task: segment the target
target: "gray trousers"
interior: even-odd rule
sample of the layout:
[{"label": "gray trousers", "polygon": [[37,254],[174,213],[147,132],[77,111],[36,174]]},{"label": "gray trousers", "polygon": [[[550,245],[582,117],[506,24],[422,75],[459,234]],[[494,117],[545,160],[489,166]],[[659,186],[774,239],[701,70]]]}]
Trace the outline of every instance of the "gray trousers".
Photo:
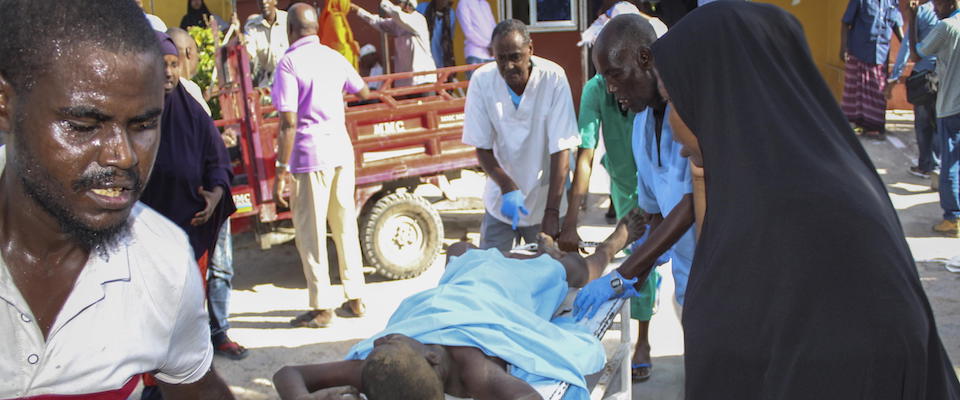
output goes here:
[{"label": "gray trousers", "polygon": [[516,231],[512,229],[511,224],[502,222],[494,217],[489,213],[485,211],[481,226],[480,249],[496,248],[507,252],[517,245],[521,244],[521,239],[526,243],[536,243],[538,234],[540,231],[540,224],[523,227],[518,227]]}]

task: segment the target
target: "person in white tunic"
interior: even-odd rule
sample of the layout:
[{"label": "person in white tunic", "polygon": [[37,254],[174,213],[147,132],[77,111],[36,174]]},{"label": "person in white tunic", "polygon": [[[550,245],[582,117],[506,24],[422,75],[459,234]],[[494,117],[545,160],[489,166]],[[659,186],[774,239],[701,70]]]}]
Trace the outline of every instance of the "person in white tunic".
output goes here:
[{"label": "person in white tunic", "polygon": [[478,159],[488,178],[484,193],[485,215],[482,222],[480,247],[508,250],[521,238],[528,243],[534,243],[540,231],[556,239],[559,232],[559,215],[564,211],[563,192],[569,165],[569,150],[577,147],[580,141],[569,84],[563,68],[553,62],[533,55],[533,44],[523,23],[516,20],[505,20],[496,26],[491,37],[492,49],[496,61],[477,69],[469,83],[462,143],[476,147]]}]

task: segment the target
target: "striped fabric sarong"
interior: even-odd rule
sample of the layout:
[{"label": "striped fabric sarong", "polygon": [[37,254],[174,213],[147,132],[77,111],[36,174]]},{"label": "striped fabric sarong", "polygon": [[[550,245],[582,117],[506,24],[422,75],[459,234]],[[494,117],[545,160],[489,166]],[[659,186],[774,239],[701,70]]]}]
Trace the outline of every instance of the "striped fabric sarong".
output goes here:
[{"label": "striped fabric sarong", "polygon": [[885,124],[886,101],[883,91],[886,81],[886,73],[884,65],[875,65],[862,62],[852,55],[848,55],[845,68],[845,78],[842,101],[842,109],[849,122],[856,124],[868,132],[875,131],[883,132]]}]

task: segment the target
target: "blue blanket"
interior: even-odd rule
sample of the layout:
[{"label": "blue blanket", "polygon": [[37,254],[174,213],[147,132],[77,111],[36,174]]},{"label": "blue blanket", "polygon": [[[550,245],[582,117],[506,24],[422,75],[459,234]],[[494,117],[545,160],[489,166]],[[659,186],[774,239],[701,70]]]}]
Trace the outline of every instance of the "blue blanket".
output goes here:
[{"label": "blue blanket", "polygon": [[388,334],[403,334],[427,344],[476,347],[488,355],[502,359],[511,365],[511,374],[529,383],[534,384],[557,380],[572,384],[566,398],[587,399],[588,393],[584,376],[600,370],[605,362],[605,354],[598,340],[590,333],[577,326],[571,317],[549,320],[564,298],[568,289],[564,269],[560,263],[546,255],[533,259],[520,261],[506,258],[496,249],[484,250],[473,250],[451,260],[437,287],[416,294],[404,300],[391,318],[383,331],[353,346],[346,359],[363,359],[371,352],[375,339]]}]

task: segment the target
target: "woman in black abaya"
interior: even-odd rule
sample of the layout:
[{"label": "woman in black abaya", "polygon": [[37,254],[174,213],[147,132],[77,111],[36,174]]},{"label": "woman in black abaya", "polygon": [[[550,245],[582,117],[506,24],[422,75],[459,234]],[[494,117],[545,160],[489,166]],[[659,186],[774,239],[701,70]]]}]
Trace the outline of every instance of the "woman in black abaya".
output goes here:
[{"label": "woman in black abaya", "polygon": [[211,17],[215,19],[220,30],[224,31],[228,26],[224,20],[219,16],[210,12],[203,0],[187,0],[187,13],[182,17],[180,25],[181,29],[187,30],[190,26],[195,26],[203,28],[208,28],[207,20]]},{"label": "woman in black abaya", "polygon": [[815,66],[797,20],[778,7],[740,1],[719,1],[694,10],[653,45],[653,58],[666,96],[674,105],[671,120],[676,135],[694,163],[703,166],[706,176],[706,212],[687,288],[683,317],[686,351],[686,395],[689,400],[713,399],[959,399],[960,386],[937,332],[933,316],[897,216],[874,166],[857,140]]}]

